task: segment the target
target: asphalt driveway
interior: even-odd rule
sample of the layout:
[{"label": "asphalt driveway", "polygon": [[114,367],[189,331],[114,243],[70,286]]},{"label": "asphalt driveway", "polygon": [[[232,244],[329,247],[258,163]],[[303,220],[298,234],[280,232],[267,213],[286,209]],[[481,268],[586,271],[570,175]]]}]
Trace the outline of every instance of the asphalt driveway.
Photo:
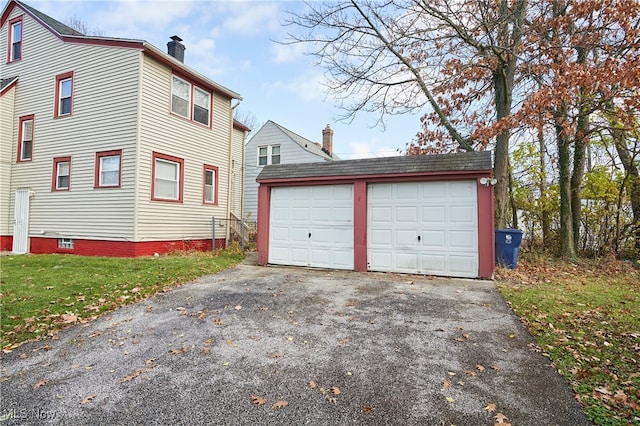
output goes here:
[{"label": "asphalt driveway", "polygon": [[473,425],[492,425],[500,421],[517,425],[589,425],[571,390],[540,352],[491,282],[390,274],[343,272],[245,265],[214,275],[109,314],[89,324],[75,326],[62,332],[57,340],[30,343],[2,356],[0,387],[0,425],[21,424],[115,425],[196,424],[252,425],[260,424]]}]

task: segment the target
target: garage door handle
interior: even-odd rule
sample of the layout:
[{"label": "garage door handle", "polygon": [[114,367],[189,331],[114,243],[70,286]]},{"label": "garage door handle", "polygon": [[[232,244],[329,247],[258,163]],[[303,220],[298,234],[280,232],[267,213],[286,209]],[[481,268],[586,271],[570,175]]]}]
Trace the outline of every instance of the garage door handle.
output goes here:
[{"label": "garage door handle", "polygon": [[310,234],[309,232],[308,237],[311,238],[311,233]]},{"label": "garage door handle", "polygon": [[416,237],[418,238],[418,241],[421,241],[421,236]]}]

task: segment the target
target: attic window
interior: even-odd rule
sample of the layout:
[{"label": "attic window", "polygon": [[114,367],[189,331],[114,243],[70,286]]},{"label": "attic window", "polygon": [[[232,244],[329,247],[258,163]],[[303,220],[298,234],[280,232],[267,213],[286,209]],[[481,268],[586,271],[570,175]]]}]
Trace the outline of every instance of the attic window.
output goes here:
[{"label": "attic window", "polygon": [[9,43],[8,62],[19,61],[22,57],[22,17],[18,17],[10,21],[9,28],[10,34],[9,39]]},{"label": "attic window", "polygon": [[210,126],[211,108],[211,93],[181,78],[174,75],[172,78],[172,87],[171,112],[185,118],[202,124],[208,127]]}]

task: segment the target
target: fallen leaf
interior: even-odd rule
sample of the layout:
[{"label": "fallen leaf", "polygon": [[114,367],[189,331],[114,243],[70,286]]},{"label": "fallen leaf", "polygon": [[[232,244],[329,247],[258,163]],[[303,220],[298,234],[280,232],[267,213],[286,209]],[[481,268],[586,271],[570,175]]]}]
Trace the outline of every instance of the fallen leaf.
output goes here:
[{"label": "fallen leaf", "polygon": [[25,353],[21,353],[20,355],[20,359],[24,359],[28,358],[28,355]]},{"label": "fallen leaf", "polygon": [[214,319],[214,324],[217,325],[223,325],[224,323],[224,322],[221,318],[218,318]]},{"label": "fallen leaf", "polygon": [[241,305],[237,305],[233,308],[236,310],[241,310],[242,308],[242,306]]},{"label": "fallen leaf", "polygon": [[271,408],[274,409],[279,409],[288,406],[288,402],[285,400],[278,400],[273,404]]},{"label": "fallen leaf", "polygon": [[365,406],[364,408],[363,406],[363,412],[367,413],[371,413],[376,409],[374,408],[369,406]]},{"label": "fallen leaf", "polygon": [[171,354],[180,354],[183,352],[179,349],[173,349],[169,351]]},{"label": "fallen leaf", "polygon": [[473,377],[476,377],[477,375],[477,373],[475,371],[465,370],[465,375]]},{"label": "fallen leaf", "polygon": [[315,381],[310,381],[308,384],[309,388],[314,389],[318,386],[317,385]]},{"label": "fallen leaf", "polygon": [[495,412],[497,409],[497,405],[494,403],[490,403],[483,409],[489,412]]},{"label": "fallen leaf", "polygon": [[454,372],[449,372],[451,371],[447,372],[447,374],[451,376],[455,376],[457,374]]},{"label": "fallen leaf", "polygon": [[341,394],[341,390],[336,386],[334,386],[330,388],[330,390],[334,395],[338,395]]},{"label": "fallen leaf", "polygon": [[496,423],[496,424],[505,425],[509,423],[505,422],[509,419],[502,413],[497,413],[496,417],[495,415]]},{"label": "fallen leaf", "polygon": [[97,395],[90,395],[86,397],[79,403],[82,405],[86,404],[93,400]]},{"label": "fallen leaf", "polygon": [[479,364],[475,367],[481,372],[485,371],[485,367]]},{"label": "fallen leaf", "polygon": [[450,383],[449,381],[445,379],[443,382],[443,386],[444,388],[448,388],[450,387]]},{"label": "fallen leaf", "polygon": [[277,352],[276,352],[271,355],[271,358],[281,358],[284,356],[281,353]]},{"label": "fallen leaf", "polygon": [[345,344],[349,342],[349,338],[347,337],[345,337],[343,338],[338,341],[340,345],[341,344]]},{"label": "fallen leaf", "polygon": [[203,348],[203,351],[205,354],[209,354],[211,350],[211,348],[210,347],[207,347]]},{"label": "fallen leaf", "polygon": [[267,400],[263,397],[255,395],[252,395],[251,397],[251,401],[252,403],[257,405],[261,405],[265,404]]},{"label": "fallen leaf", "polygon": [[446,399],[449,403],[454,403],[455,401],[455,399],[451,397],[447,396]]},{"label": "fallen leaf", "polygon": [[42,380],[33,385],[33,389],[37,389],[48,384],[49,382],[49,380],[45,379],[43,380]]},{"label": "fallen leaf", "polygon": [[144,372],[148,372],[152,370],[150,369],[139,369],[141,368],[137,369],[131,374],[127,376],[120,380],[120,383],[122,383],[130,381],[134,379]]},{"label": "fallen leaf", "polygon": [[470,339],[471,335],[470,337],[470,334],[466,333],[463,333],[463,337],[466,339]]}]

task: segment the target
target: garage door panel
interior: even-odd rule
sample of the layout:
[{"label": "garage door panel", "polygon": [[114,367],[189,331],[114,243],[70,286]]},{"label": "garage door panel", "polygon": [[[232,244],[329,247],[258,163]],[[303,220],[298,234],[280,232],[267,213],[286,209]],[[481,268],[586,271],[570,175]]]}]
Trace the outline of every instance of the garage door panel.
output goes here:
[{"label": "garage door panel", "polygon": [[387,184],[370,184],[368,188],[368,230],[367,253],[370,270],[377,270],[421,273],[450,276],[473,277],[478,276],[477,203],[476,180],[465,181],[419,182]]},{"label": "garage door panel", "polygon": [[353,269],[354,262],[353,245],[353,185],[324,185],[322,186],[280,187],[271,189],[269,248],[269,262],[277,264]]}]

